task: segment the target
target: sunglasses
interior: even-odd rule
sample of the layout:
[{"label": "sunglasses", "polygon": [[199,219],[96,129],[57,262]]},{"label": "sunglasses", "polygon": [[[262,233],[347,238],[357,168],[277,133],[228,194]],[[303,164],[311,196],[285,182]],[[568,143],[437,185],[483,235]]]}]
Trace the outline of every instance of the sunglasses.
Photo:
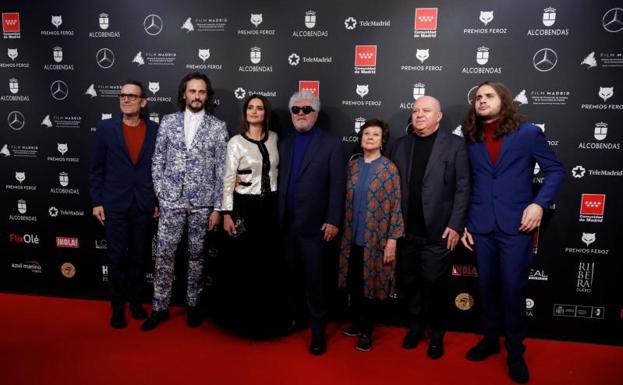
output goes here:
[{"label": "sunglasses", "polygon": [[291,112],[296,115],[297,114],[299,114],[299,112],[303,112],[304,115],[306,115],[310,113],[316,111],[310,106],[305,106],[301,107],[297,106],[292,106],[291,108]]}]

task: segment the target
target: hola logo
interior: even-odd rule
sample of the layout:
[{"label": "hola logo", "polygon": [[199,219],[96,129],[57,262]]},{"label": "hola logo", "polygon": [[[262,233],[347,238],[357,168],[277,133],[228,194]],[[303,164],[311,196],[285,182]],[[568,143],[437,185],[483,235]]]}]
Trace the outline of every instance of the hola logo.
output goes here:
[{"label": "hola logo", "polygon": [[593,215],[600,216],[604,215],[606,194],[582,194],[581,199],[580,215]]},{"label": "hola logo", "polygon": [[415,13],[415,24],[414,26],[416,30],[428,30],[432,31],[437,29],[437,24],[438,8],[416,8]]},{"label": "hola logo", "polygon": [[376,67],[377,49],[377,45],[356,45],[355,50],[355,66],[360,67]]},{"label": "hola logo", "polygon": [[310,92],[316,96],[317,97],[319,97],[319,81],[315,80],[302,80],[300,81],[299,82],[299,91],[301,91],[305,90]]}]

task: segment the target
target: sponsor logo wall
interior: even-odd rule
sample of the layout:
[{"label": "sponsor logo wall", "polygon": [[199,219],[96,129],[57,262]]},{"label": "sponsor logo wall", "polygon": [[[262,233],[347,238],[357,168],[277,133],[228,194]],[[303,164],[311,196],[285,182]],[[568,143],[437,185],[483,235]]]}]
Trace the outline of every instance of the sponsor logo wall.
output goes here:
[{"label": "sponsor logo wall", "polygon": [[[215,89],[216,115],[226,121],[231,133],[235,135],[243,99],[257,92],[273,102],[275,129],[284,136],[290,128],[287,101],[292,92],[307,88],[322,99],[319,123],[342,141],[349,156],[362,123],[369,118],[380,118],[390,123],[392,139],[404,135],[414,99],[430,94],[441,99],[444,109],[442,127],[458,135],[476,85],[487,79],[503,81],[510,87],[521,112],[541,127],[569,173],[557,200],[545,213],[543,224],[534,242],[534,262],[529,278],[527,310],[532,335],[622,344],[623,338],[613,341],[614,328],[621,328],[621,287],[618,275],[623,269],[623,260],[615,229],[622,228],[623,142],[623,3],[613,0],[590,3],[581,0],[494,3],[482,0],[467,2],[455,0],[422,4],[405,2],[376,3],[319,1],[313,4],[286,7],[249,1],[174,4],[136,7],[129,13],[124,2],[116,0],[94,6],[59,0],[53,6],[42,0],[31,2],[10,2],[0,5],[2,24],[0,56],[0,181],[3,230],[0,258],[0,289],[58,295],[103,297],[106,243],[103,229],[92,219],[87,177],[91,141],[97,121],[118,114],[118,94],[124,79],[138,79],[145,84],[149,103],[147,117],[156,122],[176,109],[177,85],[183,75],[194,70],[208,74]],[[447,303],[463,323],[467,316],[476,323],[479,300],[476,283],[478,274],[474,256],[462,251],[450,270],[452,296]],[[534,184],[543,184],[543,172],[535,164]]]}]

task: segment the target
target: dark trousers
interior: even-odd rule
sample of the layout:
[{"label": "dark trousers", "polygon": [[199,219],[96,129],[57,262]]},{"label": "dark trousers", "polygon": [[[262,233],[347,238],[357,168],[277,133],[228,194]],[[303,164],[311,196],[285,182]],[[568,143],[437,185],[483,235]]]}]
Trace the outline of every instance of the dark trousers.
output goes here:
[{"label": "dark trousers", "polygon": [[406,309],[407,328],[410,333],[421,333],[426,327],[433,332],[443,333],[445,329],[445,313],[447,294],[447,285],[450,261],[446,240],[432,241],[428,239],[407,234],[404,238],[399,239],[398,246],[397,271],[400,290]]},{"label": "dark trousers", "polygon": [[375,301],[364,297],[363,292],[364,285],[363,272],[363,247],[353,244],[351,247],[351,253],[349,259],[347,282],[348,291],[350,298],[350,302],[352,322],[363,334],[372,334],[376,322]]},{"label": "dark trousers", "polygon": [[306,318],[307,311],[310,317],[312,333],[324,333],[327,315],[327,306],[325,296],[324,279],[324,271],[326,248],[326,243],[323,239],[320,230],[317,235],[305,236],[298,234],[290,224],[286,223],[283,241],[284,253],[289,269],[290,305],[295,319],[300,321]]},{"label": "dark trousers", "polygon": [[530,267],[532,260],[532,235],[528,234],[510,235],[504,234],[497,228],[494,232],[487,234],[473,234],[477,261],[478,279],[482,309],[483,328],[485,338],[497,339],[501,333],[502,324],[504,329],[506,350],[510,359],[520,357],[526,351],[523,342],[525,337],[526,317],[526,308],[525,301]]},{"label": "dark trousers", "polygon": [[151,239],[151,228],[153,211],[145,212],[134,206],[124,212],[105,211],[105,227],[107,242],[108,270],[108,285],[112,307],[121,308],[125,302],[140,303],[144,279],[145,266],[148,262]]}]

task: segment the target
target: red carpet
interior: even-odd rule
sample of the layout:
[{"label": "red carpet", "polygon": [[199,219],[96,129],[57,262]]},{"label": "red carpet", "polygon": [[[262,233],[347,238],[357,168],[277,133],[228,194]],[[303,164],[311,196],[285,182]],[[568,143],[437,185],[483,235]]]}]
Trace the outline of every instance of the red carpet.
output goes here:
[{"label": "red carpet", "polygon": [[[342,385],[391,384],[441,384],[466,385],[513,384],[507,377],[504,355],[497,355],[482,363],[467,362],[463,355],[478,339],[477,335],[462,333],[447,333],[445,355],[439,362],[427,359],[424,344],[411,352],[400,348],[403,329],[382,327],[376,330],[373,350],[368,353],[354,351],[355,339],[341,335],[341,325],[332,323],[329,328],[329,350],[324,356],[316,357],[307,354],[308,332],[301,332],[292,336],[269,342],[252,342],[229,335],[207,321],[197,330],[186,328],[184,311],[179,308],[172,309],[172,319],[151,333],[140,332],[139,321],[130,320],[127,329],[115,330],[108,327],[109,307],[107,302],[0,294],[0,307],[4,310],[0,322],[0,385],[79,385],[169,384],[173,385],[198,384],[290,384],[338,384]],[[531,371],[531,384],[623,385],[623,347],[549,341],[529,339],[526,359]]]}]

